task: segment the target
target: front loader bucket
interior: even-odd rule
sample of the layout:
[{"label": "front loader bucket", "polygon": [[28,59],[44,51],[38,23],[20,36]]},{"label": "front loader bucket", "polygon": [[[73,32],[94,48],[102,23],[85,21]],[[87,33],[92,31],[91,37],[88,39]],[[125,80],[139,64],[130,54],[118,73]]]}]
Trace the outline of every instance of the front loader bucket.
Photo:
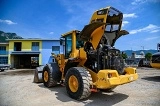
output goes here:
[{"label": "front loader bucket", "polygon": [[42,83],[43,82],[42,78],[42,74],[44,66],[39,66],[41,67],[36,67],[34,75],[34,79],[33,82],[36,83]]}]

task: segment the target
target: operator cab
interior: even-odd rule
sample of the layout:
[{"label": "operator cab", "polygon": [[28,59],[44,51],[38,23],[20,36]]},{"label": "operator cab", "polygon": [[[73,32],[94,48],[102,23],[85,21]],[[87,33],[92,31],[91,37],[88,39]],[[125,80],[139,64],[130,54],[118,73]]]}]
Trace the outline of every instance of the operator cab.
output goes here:
[{"label": "operator cab", "polygon": [[63,47],[64,54],[63,52],[64,55],[65,53],[65,57],[66,59],[70,58],[70,54],[75,53],[75,51],[82,47],[83,47],[84,41],[78,40],[79,38],[78,34],[79,36],[80,32],[80,31],[76,30],[74,30],[69,32],[61,35],[63,36],[60,38],[60,43]]}]

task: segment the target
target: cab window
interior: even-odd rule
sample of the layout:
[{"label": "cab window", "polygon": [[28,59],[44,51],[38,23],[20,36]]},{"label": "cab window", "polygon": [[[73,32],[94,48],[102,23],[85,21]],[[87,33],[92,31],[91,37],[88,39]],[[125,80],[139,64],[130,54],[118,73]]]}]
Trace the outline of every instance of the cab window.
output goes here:
[{"label": "cab window", "polygon": [[71,34],[67,36],[66,35],[65,42],[65,57],[68,58],[69,58],[70,52],[71,54],[72,44],[72,35]]}]

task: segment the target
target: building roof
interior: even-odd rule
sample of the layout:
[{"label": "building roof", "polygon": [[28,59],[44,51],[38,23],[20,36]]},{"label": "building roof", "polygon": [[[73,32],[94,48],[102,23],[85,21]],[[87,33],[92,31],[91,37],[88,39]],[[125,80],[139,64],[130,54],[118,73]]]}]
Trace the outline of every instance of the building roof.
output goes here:
[{"label": "building roof", "polygon": [[38,41],[59,41],[59,39],[47,39],[35,38],[27,38],[23,39],[6,39],[9,41],[33,41],[31,40]]},{"label": "building roof", "polygon": [[9,45],[9,43],[7,42],[2,42],[4,43],[0,43],[0,45]]},{"label": "building roof", "polygon": [[40,52],[38,51],[12,51],[11,54],[14,55],[18,55],[31,54],[40,54]]}]

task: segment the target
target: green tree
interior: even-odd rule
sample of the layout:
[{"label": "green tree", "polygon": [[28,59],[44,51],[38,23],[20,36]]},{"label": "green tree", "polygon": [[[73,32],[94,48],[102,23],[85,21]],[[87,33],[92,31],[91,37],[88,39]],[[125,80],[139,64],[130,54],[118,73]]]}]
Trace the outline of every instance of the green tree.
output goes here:
[{"label": "green tree", "polygon": [[125,59],[128,57],[126,53],[124,52],[122,52],[122,56],[124,60]]},{"label": "green tree", "polygon": [[151,53],[146,53],[145,56],[146,59],[149,60],[151,59],[152,55]]}]

